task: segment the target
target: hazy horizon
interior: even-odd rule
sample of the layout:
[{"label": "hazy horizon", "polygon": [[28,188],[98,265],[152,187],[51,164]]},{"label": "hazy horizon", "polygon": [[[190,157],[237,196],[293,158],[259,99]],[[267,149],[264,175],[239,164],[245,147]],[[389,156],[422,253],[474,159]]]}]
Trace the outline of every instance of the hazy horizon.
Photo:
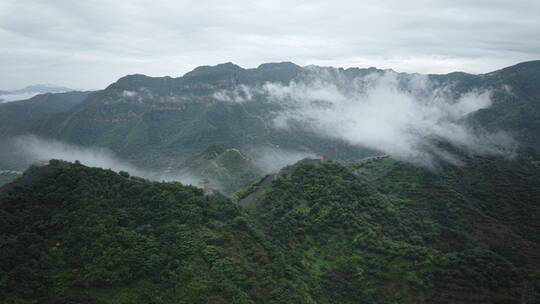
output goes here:
[{"label": "hazy horizon", "polygon": [[[376,66],[339,66],[319,65],[311,64],[300,66],[304,68],[311,66],[321,67],[344,68],[342,69],[355,68],[376,68],[382,70],[390,70],[399,73],[404,73],[428,75],[446,74],[456,72],[462,72],[474,75],[486,74],[508,67],[525,62],[540,60],[540,56],[539,59],[533,59],[525,61],[516,62],[512,64],[499,67],[495,69],[473,73],[459,70],[437,73],[422,73],[415,71],[403,71],[390,68],[383,68]],[[101,87],[97,88],[76,87],[74,88],[69,88],[74,91],[99,90],[105,89],[109,85],[121,78],[128,75],[140,74],[152,77],[171,77],[175,78],[182,77],[196,68],[201,66],[198,66],[193,69],[187,71],[179,75],[152,75],[141,73],[134,73],[122,75]],[[20,87],[6,88],[0,87],[0,91],[12,91],[24,89],[36,85],[45,85],[57,87],[67,87],[60,83],[30,83]],[[262,62],[258,65],[246,67],[230,61],[228,62],[223,62],[212,65],[200,65],[203,66],[214,66],[222,64],[231,63],[239,66],[244,69],[253,69],[262,64],[273,63],[281,63],[279,62]],[[291,62],[289,61],[280,61],[283,62]],[[37,94],[33,94],[30,96],[34,96]],[[56,92],[52,91],[50,92],[54,93]]]}]

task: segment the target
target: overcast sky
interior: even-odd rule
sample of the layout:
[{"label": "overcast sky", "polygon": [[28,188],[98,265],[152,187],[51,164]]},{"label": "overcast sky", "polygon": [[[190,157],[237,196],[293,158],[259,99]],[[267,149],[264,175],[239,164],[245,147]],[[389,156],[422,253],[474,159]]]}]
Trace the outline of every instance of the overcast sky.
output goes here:
[{"label": "overcast sky", "polygon": [[0,0],[0,89],[13,89],[36,83],[52,83],[80,89],[100,89],[126,74],[141,73],[154,76],[179,76],[199,65],[212,65],[230,61],[245,67],[255,67],[264,62],[291,61],[301,65],[315,64],[319,65],[391,68],[398,71],[429,73],[445,73],[459,70],[474,73],[487,72],[523,61],[540,59],[540,0],[431,0],[388,1],[380,0],[348,1],[237,1],[128,0],[124,1],[98,0]]}]

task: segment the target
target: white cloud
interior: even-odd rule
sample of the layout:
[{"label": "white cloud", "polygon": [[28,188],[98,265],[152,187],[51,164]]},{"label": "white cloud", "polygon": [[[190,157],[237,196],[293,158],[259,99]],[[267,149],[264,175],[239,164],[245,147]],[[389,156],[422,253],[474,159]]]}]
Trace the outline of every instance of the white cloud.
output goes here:
[{"label": "white cloud", "polygon": [[510,137],[502,133],[491,134],[477,130],[471,130],[463,122],[465,117],[472,112],[491,106],[491,91],[478,89],[463,94],[455,100],[452,86],[432,83],[426,75],[403,76],[394,72],[376,73],[351,79],[343,76],[339,70],[311,67],[315,71],[304,80],[294,81],[287,85],[276,83],[266,83],[262,87],[248,89],[252,92],[264,95],[267,100],[280,105],[280,109],[274,113],[274,128],[287,128],[292,121],[299,122],[304,126],[324,136],[339,138],[355,145],[385,152],[397,158],[419,163],[430,164],[432,155],[436,155],[454,163],[458,162],[449,154],[435,147],[432,140],[443,139],[461,147],[472,153],[513,155],[514,143]]},{"label": "white cloud", "polygon": [[59,141],[32,136],[24,136],[13,139],[13,141],[1,143],[7,145],[11,145],[13,151],[17,151],[18,158],[26,162],[25,167],[36,162],[45,162],[51,159],[59,159],[71,162],[80,161],[83,165],[107,169],[111,169],[117,172],[122,171],[128,172],[132,175],[158,181],[179,181],[185,184],[197,186],[201,178],[193,175],[188,172],[166,172],[157,171],[153,172],[136,167],[128,162],[117,157],[106,148],[90,147],[84,147],[65,143]]},{"label": "white cloud", "polygon": [[221,90],[214,93],[213,96],[216,99],[220,101],[236,103],[241,103],[252,100],[254,94],[262,93],[260,89],[251,87],[244,85],[238,85],[232,90]]},{"label": "white cloud", "polygon": [[122,90],[121,96],[124,97],[129,98],[137,96],[137,93],[133,91],[125,90],[123,92]]},{"label": "white cloud", "polygon": [[8,94],[0,95],[0,103],[3,102],[7,102],[23,100],[28,99],[41,93],[16,93],[14,94]]},{"label": "white cloud", "polygon": [[265,173],[275,173],[284,167],[295,163],[302,159],[307,158],[312,158],[316,155],[311,152],[300,151],[286,150],[281,149],[277,147],[258,147],[258,148],[249,149],[248,153],[256,166],[260,169]]}]

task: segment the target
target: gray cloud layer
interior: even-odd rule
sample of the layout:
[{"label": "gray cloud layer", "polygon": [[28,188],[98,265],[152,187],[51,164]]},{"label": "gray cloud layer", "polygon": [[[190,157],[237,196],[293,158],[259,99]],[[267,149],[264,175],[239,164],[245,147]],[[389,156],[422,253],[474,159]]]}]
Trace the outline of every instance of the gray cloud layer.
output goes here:
[{"label": "gray cloud layer", "polygon": [[18,88],[30,83],[52,82],[78,88],[100,88],[126,74],[141,73],[152,75],[180,75],[197,66],[231,61],[249,67],[265,62],[289,60],[302,65],[314,64],[338,66],[374,66],[412,72],[448,72],[458,70],[470,72],[485,72],[522,61],[540,58],[540,2],[535,0],[499,1],[440,0],[384,1],[234,1],[230,0],[198,1],[157,0],[150,2],[140,0],[122,1],[88,0],[84,1],[0,0],[0,85],[3,89]]}]

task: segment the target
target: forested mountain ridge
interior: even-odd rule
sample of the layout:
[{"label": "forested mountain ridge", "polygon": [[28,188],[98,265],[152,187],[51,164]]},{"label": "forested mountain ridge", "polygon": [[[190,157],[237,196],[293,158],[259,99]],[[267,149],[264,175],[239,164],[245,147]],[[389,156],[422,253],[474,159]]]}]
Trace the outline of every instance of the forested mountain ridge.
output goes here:
[{"label": "forested mountain ridge", "polygon": [[473,115],[471,121],[476,124],[488,129],[495,129],[506,130],[512,133],[514,137],[518,139],[522,145],[530,146],[538,148],[540,145],[540,120],[540,61],[530,61],[487,74],[479,79],[486,81],[491,86],[497,86],[506,85],[511,94],[494,95],[494,99],[496,104],[490,108],[480,110]]},{"label": "forested mountain ridge", "polygon": [[0,136],[10,136],[31,133],[38,133],[42,131],[41,128],[46,127],[53,122],[47,121],[57,114],[68,111],[75,106],[80,103],[89,96],[91,92],[72,91],[63,93],[47,93],[38,95],[26,100],[19,101],[0,104]]},{"label": "forested mountain ridge", "polygon": [[190,158],[178,167],[181,175],[184,172],[202,181],[207,180],[209,189],[218,190],[225,194],[230,194],[245,187],[265,173],[261,168],[257,167],[253,160],[246,156],[241,151],[234,149],[226,149],[222,143],[217,143],[210,146],[204,151]]},{"label": "forested mountain ridge", "polygon": [[294,130],[282,130],[271,127],[272,110],[280,106],[267,102],[252,102],[246,103],[224,102],[216,99],[216,94],[243,85],[260,85],[268,81],[288,83],[302,72],[301,68],[291,63],[264,64],[256,69],[243,69],[231,63],[227,63],[211,67],[199,67],[180,78],[160,77],[150,77],[142,75],[131,75],[123,77],[102,91],[92,95],[71,113],[47,135],[68,142],[83,145],[93,145],[109,147],[119,155],[133,161],[137,165],[158,167],[174,165],[204,150],[209,146],[217,142],[223,142],[227,148],[235,148],[245,152],[254,147],[266,146],[305,151],[317,150],[335,156],[346,157],[352,155],[362,156],[366,153],[340,140],[322,137],[310,131],[298,128]]},{"label": "forested mountain ridge", "polygon": [[[42,176],[30,183],[0,192],[2,215],[1,287],[0,294],[3,303],[134,303],[221,302],[225,299],[231,302],[244,303],[256,294],[253,290],[260,289],[279,269],[264,266],[269,254],[256,232],[251,229],[238,207],[220,195],[205,197],[199,189],[174,183],[155,183],[106,170],[88,168],[81,165],[58,166],[53,162]],[[257,279],[253,280],[253,273],[257,273]]]},{"label": "forested mountain ridge", "polygon": [[540,167],[539,156],[535,151],[511,161],[488,157],[464,157],[463,167],[447,166],[436,172],[397,162],[388,157],[374,159],[351,166],[351,170],[332,162],[303,165],[285,178],[277,179],[248,210],[262,225],[264,233],[284,251],[294,253],[287,256],[289,264],[303,265],[304,276],[318,278],[309,283],[318,300],[329,296],[328,302],[345,303],[419,303],[536,303],[538,299],[540,256],[540,205],[537,198],[540,193]]},{"label": "forested mountain ridge", "polygon": [[[312,66],[301,67],[292,63],[285,62],[264,64],[252,69],[245,69],[231,63],[199,67],[181,77],[153,77],[137,74],[123,77],[103,90],[92,93],[81,103],[63,113],[53,115],[45,121],[15,114],[0,107],[0,115],[9,115],[28,121],[32,128],[2,121],[0,127],[4,136],[15,136],[28,133],[84,146],[108,147],[119,156],[145,168],[163,168],[175,166],[217,142],[223,142],[226,148],[235,148],[245,152],[255,147],[268,146],[288,150],[322,153],[335,159],[346,160],[355,160],[374,153],[372,149],[356,146],[342,139],[325,135],[301,124],[292,124],[285,128],[275,128],[276,113],[285,105],[271,101],[271,96],[260,90],[267,83],[286,86],[314,80],[320,83],[341,87],[346,91],[349,86],[358,87],[358,79],[394,72],[389,70],[349,68],[345,69]],[[538,136],[539,102],[540,61],[530,61],[489,73],[476,75],[461,73],[453,73],[441,75],[425,75],[434,87],[450,88],[456,98],[466,93],[490,89],[492,93],[493,106],[471,113],[467,119],[472,125],[492,130],[500,130],[508,132],[525,145],[538,147],[540,143]],[[418,75],[403,73],[395,73],[400,82],[405,84]]]},{"label": "forested mountain ridge", "polygon": [[382,157],[347,166],[334,162],[303,162],[273,181],[250,207],[243,208],[220,194],[204,196],[202,190],[177,183],[159,183],[80,165],[53,162],[50,170],[28,183],[0,192],[2,254],[0,296],[8,303],[81,303],[171,303],[181,301],[188,303],[463,303],[535,303],[539,302],[540,246],[540,206],[537,199],[540,189],[540,155],[533,151],[523,151],[514,159],[460,155],[464,166],[457,167],[442,163],[437,172]]}]

